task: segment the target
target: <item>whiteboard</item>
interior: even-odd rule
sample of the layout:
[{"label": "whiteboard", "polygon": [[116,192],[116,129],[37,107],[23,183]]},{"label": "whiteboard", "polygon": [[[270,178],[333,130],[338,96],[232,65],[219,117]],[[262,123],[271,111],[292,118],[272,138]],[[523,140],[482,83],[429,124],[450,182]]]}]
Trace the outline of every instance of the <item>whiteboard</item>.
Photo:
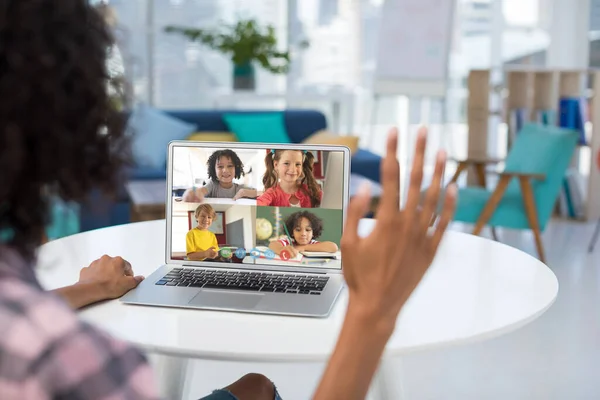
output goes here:
[{"label": "whiteboard", "polygon": [[374,92],[380,94],[389,94],[440,97],[446,96],[449,56],[453,33],[455,0],[386,0],[382,8],[374,82]]}]

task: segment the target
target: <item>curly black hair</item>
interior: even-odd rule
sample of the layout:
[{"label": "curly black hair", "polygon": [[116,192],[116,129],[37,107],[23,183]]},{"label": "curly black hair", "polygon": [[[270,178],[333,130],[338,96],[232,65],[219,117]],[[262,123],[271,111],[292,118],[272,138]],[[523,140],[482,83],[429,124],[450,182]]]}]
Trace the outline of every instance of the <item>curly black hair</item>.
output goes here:
[{"label": "curly black hair", "polygon": [[113,44],[113,38],[98,11],[85,0],[3,0],[0,6],[0,125],[0,168],[2,179],[0,186],[0,233],[10,232],[6,243],[27,259],[32,259],[50,221],[50,204],[53,197],[58,196],[67,201],[84,201],[93,187],[113,194],[124,166],[128,165],[131,154],[125,129],[125,116],[113,107],[107,88],[109,77],[106,62],[108,50]]},{"label": "curly black hair", "polygon": [[240,177],[245,175],[243,163],[237,154],[233,150],[229,149],[223,150],[217,150],[211,154],[207,161],[208,172],[208,176],[214,183],[218,182],[216,171],[216,163],[221,157],[225,157],[230,158],[233,163],[235,167],[235,178],[239,179]]},{"label": "curly black hair", "polygon": [[296,212],[290,215],[286,218],[285,223],[287,230],[291,233],[299,225],[302,218],[306,218],[310,223],[312,229],[313,235],[313,239],[317,239],[322,234],[323,228],[323,222],[321,218],[310,212],[305,210]]}]

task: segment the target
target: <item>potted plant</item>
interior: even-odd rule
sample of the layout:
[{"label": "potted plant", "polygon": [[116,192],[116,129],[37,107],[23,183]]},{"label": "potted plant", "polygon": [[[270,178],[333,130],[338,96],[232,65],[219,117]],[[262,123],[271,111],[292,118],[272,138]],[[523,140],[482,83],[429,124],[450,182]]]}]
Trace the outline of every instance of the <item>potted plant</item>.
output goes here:
[{"label": "potted plant", "polygon": [[276,74],[287,73],[290,60],[289,52],[282,52],[277,49],[277,41],[274,27],[269,25],[262,29],[254,19],[239,21],[233,25],[226,25],[222,28],[209,29],[211,30],[173,26],[167,26],[164,32],[181,34],[190,40],[199,42],[230,57],[233,65],[233,85],[235,90],[244,89],[252,91],[255,87],[255,64],[257,63],[265,69]]}]

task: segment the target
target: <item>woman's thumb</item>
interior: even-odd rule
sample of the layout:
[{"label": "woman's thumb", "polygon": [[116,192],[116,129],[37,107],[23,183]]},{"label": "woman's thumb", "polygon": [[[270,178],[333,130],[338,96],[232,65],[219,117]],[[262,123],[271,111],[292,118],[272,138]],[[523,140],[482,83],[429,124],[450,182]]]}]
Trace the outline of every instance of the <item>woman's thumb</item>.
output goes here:
[{"label": "woman's thumb", "polygon": [[136,287],[145,279],[144,276],[140,275],[131,277],[128,277],[128,286],[132,289]]}]

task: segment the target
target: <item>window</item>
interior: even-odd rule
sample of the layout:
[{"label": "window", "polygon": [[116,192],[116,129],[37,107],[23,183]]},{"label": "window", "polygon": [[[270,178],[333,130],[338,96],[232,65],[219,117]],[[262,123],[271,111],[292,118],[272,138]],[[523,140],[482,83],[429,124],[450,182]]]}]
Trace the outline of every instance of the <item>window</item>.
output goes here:
[{"label": "window", "polygon": [[[192,43],[179,35],[165,33],[164,28],[169,25],[212,28],[222,23],[231,23],[241,17],[255,18],[261,23],[274,25],[281,42],[282,49],[286,47],[287,29],[286,19],[287,13],[287,0],[110,0],[109,4],[116,12],[118,20],[117,34],[130,81],[134,83],[135,93],[138,100],[149,102],[161,108],[192,108],[212,106],[211,93],[217,90],[230,88],[232,83],[231,63],[226,57],[197,43]],[[257,69],[257,88],[260,90],[285,89],[285,78]]]}]

